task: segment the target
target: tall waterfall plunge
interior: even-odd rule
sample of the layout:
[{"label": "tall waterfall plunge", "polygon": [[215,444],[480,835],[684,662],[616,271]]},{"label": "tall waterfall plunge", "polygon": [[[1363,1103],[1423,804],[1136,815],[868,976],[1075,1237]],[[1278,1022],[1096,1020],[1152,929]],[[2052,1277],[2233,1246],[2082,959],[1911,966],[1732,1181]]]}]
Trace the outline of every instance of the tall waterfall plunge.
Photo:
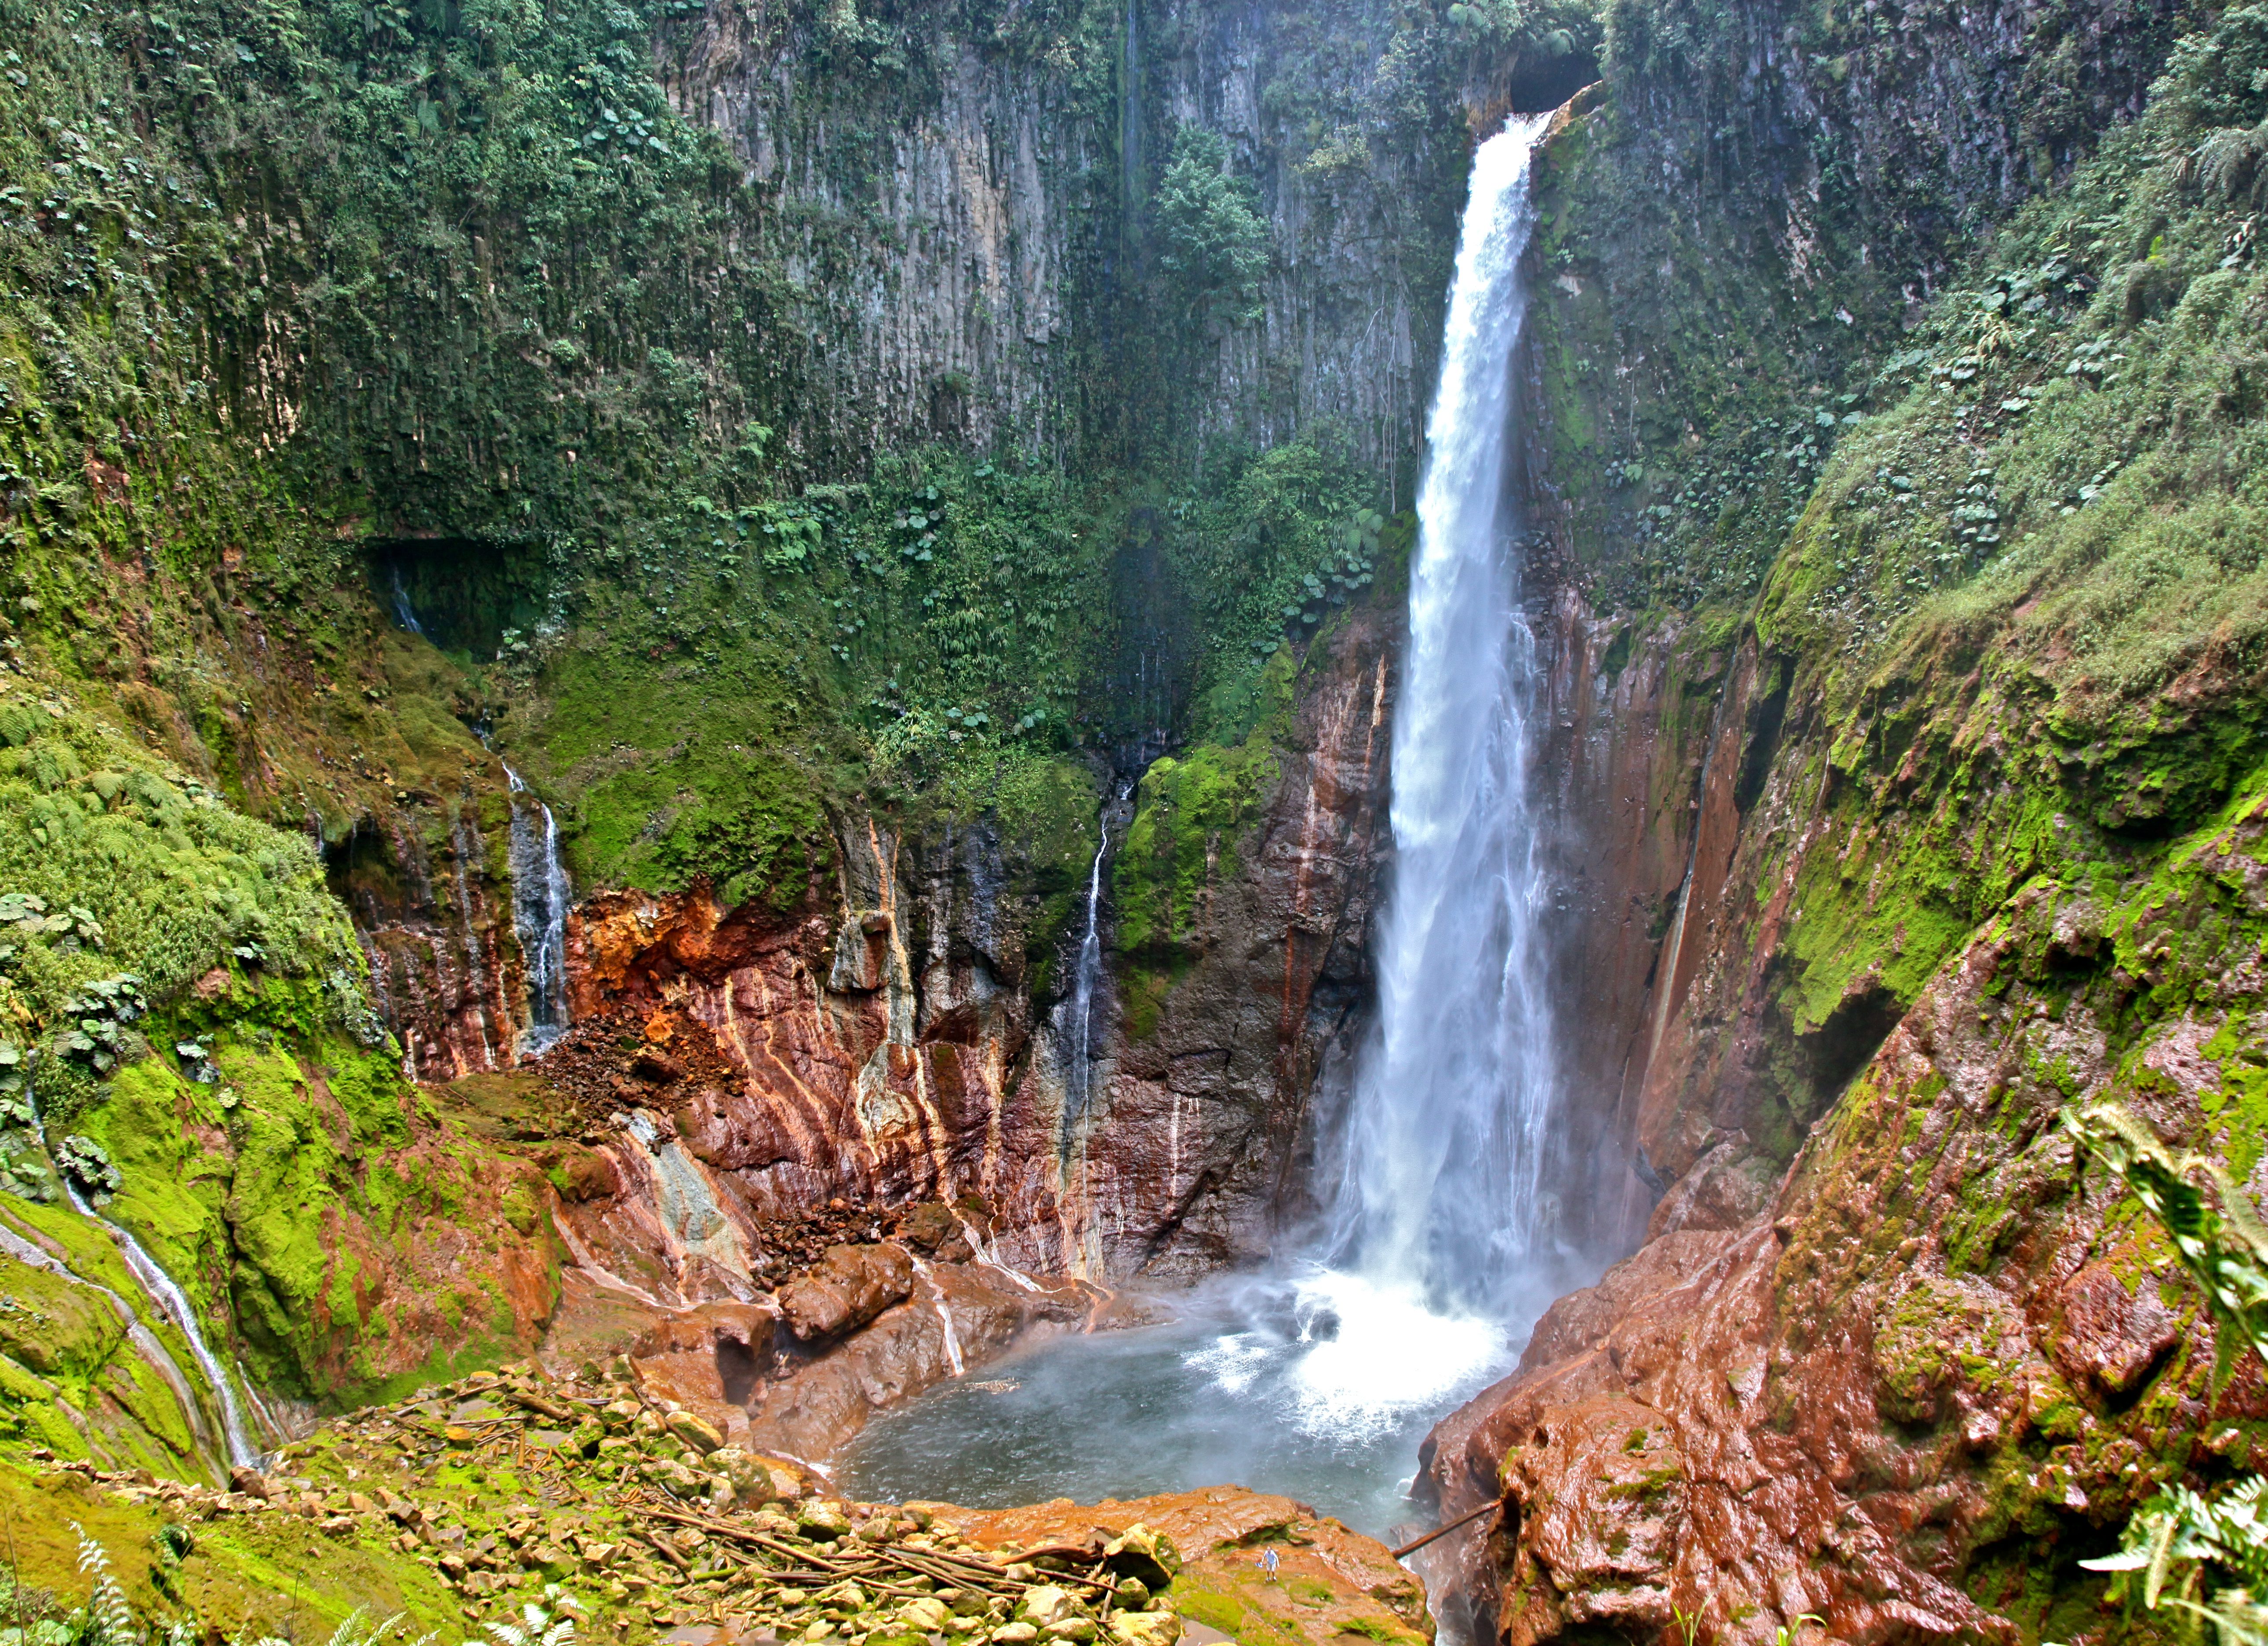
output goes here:
[{"label": "tall waterfall plunge", "polygon": [[1336,1255],[1373,1282],[1417,1288],[1432,1306],[1516,1313],[1551,1295],[1558,1207],[1552,1163],[1557,1081],[1536,931],[1544,903],[1528,790],[1535,646],[1521,608],[1506,466],[1511,437],[1511,365],[1527,307],[1517,270],[1530,236],[1529,161],[1546,116],[1514,117],[1475,155],[1418,501],[1418,538],[1411,571],[1409,649],[1392,733],[1392,821],[1397,859],[1379,949],[1380,1030],[1358,1074],[1336,1197]]},{"label": "tall waterfall plunge", "polygon": [[1528,165],[1543,119],[1517,117],[1476,154],[1429,432],[1410,601],[1411,639],[1392,733],[1397,867],[1380,951],[1381,1022],[1342,1119],[1329,1236],[1307,1259],[1274,1273],[1223,1277],[1181,1298],[1170,1325],[1061,1340],[1016,1361],[1012,1381],[951,1385],[876,1421],[853,1450],[845,1479],[860,1495],[885,1500],[939,1495],[974,1504],[1187,1490],[1227,1478],[1323,1505],[1363,1529],[1385,1534],[1409,1513],[1406,1472],[1433,1421],[1510,1368],[1513,1338],[1553,1293],[1587,1279],[1562,1252],[1566,1180],[1554,1140],[1558,1093],[1536,932],[1546,903],[1528,793],[1535,648],[1520,609],[1513,512],[1506,501],[1512,365],[1524,307],[1516,270],[1528,239]]}]

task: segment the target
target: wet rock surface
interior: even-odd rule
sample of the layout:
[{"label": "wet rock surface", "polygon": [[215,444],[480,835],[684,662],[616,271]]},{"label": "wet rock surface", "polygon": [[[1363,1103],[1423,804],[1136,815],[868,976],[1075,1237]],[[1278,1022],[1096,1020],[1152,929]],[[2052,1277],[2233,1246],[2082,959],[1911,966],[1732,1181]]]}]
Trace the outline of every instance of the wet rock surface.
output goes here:
[{"label": "wet rock surface", "polygon": [[[1301,1214],[1313,1101],[1351,1053],[1383,809],[1391,617],[1353,609],[1300,677],[1291,712],[1243,754],[1261,778],[1252,805],[1225,823],[1178,818],[1167,798],[1153,798],[1155,850],[1203,860],[1183,914],[1108,960],[1114,1000],[1097,1022],[1095,1071],[1074,1098],[1056,997],[1036,995],[1043,881],[982,824],[937,838],[899,838],[867,819],[843,830],[841,907],[780,913],[720,907],[703,888],[669,897],[606,892],[587,899],[569,924],[568,962],[577,1027],[545,1057],[497,1080],[524,1083],[520,1106],[553,1146],[546,1158],[592,1260],[670,1307],[781,1285],[831,1244],[880,1239],[894,1224],[878,1207],[948,1206],[972,1251],[1030,1271],[1108,1281],[1135,1273],[1192,1274],[1263,1254],[1285,1222]],[[917,1239],[952,1244],[957,1230],[942,1223]]]},{"label": "wet rock surface", "polygon": [[2174,1139],[2215,1136],[2222,1066],[2196,1055],[2220,1013],[2175,1013],[2121,1056],[2109,1021],[2056,993],[2027,963],[2028,931],[2051,932],[2056,904],[2036,897],[2008,934],[1972,944],[1935,978],[1756,1214],[1735,1229],[1667,1233],[1545,1315],[1514,1374],[1442,1423],[1426,1443],[1426,1473],[1444,1520],[1500,1497],[1501,1511],[1439,1546],[1432,1573],[1474,1604],[1473,1627],[1520,1646],[1609,1629],[1623,1638],[1653,1635],[1696,1615],[1712,1638],[1760,1642],[1810,1613],[1838,1640],[2067,1638],[2116,1617],[2101,1580],[2077,1562],[2110,1548],[2128,1516],[2167,1480],[2211,1485],[2241,1463],[2241,1436],[2268,1412],[2268,1385],[2248,1354],[2226,1388],[2213,1387],[2213,1329],[2194,1292],[2162,1273],[2162,1235],[2129,1214],[2116,1183],[2079,1155],[2055,1118],[2071,1089],[2118,1096]]}]

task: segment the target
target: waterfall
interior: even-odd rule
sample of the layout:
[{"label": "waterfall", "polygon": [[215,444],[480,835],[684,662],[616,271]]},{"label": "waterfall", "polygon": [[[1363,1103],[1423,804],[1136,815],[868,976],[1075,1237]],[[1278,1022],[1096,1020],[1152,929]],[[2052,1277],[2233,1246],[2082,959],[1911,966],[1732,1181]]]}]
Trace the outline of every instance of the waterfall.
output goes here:
[{"label": "waterfall", "polygon": [[1563,1243],[1555,1131],[1558,1089],[1537,929],[1547,904],[1528,788],[1536,653],[1520,599],[1515,512],[1507,496],[1512,361],[1526,309],[1518,269],[1530,235],[1529,161],[1547,116],[1514,116],[1475,154],[1418,500],[1418,535],[1410,573],[1409,650],[1392,732],[1392,820],[1396,860],[1379,945],[1380,1030],[1356,1075],[1336,1203],[1336,1253],[1372,1281],[1417,1288],[1433,1308],[1516,1315],[1551,1295]]},{"label": "waterfall", "polygon": [[[1090,1100],[1094,1076],[1092,1039],[1095,1000],[1103,978],[1102,945],[1100,930],[1101,877],[1109,846],[1110,806],[1105,806],[1100,816],[1100,841],[1092,866],[1086,903],[1086,923],[1075,968],[1073,989],[1069,1005],[1068,1050],[1070,1054],[1059,1144],[1067,1152],[1078,1121],[1085,1117]],[[1122,790],[1115,804],[1123,802],[1127,793]]]},{"label": "waterfall", "polygon": [[71,1204],[83,1215],[102,1225],[120,1248],[122,1258],[144,1291],[183,1333],[220,1406],[230,1464],[257,1467],[261,1453],[251,1444],[233,1388],[219,1361],[204,1337],[195,1311],[182,1290],[129,1232],[94,1212],[64,1175],[63,1182]]},{"label": "waterfall", "polygon": [[402,580],[398,564],[390,567],[393,599],[397,623],[404,631],[422,636],[425,634],[416,616]]},{"label": "waterfall", "polygon": [[[107,1287],[77,1273],[4,1223],[0,1223],[0,1253],[100,1294],[109,1302],[126,1329],[129,1340],[166,1383],[183,1411],[198,1442],[210,1443],[210,1435],[206,1415],[191,1392],[179,1366],[163,1343],[122,1296]],[[201,1338],[192,1333],[192,1346],[202,1347]],[[231,1462],[237,1460],[232,1443]],[[225,1390],[223,1383],[212,1386]]]},{"label": "waterfall", "polygon": [[[571,886],[560,855],[556,819],[549,807],[534,795],[509,764],[504,766],[511,795],[509,857],[512,872],[514,925],[526,962],[528,1020],[519,1042],[522,1052],[539,1055],[558,1042],[570,1025],[565,961],[565,922],[571,902]],[[472,909],[463,866],[473,855],[461,830],[456,838],[460,899],[466,919],[466,957],[474,982],[479,982],[480,960],[472,938]],[[396,620],[406,631],[424,635],[396,565],[392,568],[392,587]],[[486,729],[475,728],[484,747],[490,746]]]},{"label": "waterfall", "polygon": [[930,1293],[933,1309],[941,1324],[943,1341],[952,1376],[957,1378],[966,1374],[966,1364],[956,1326],[947,1298],[931,1266],[918,1256],[912,1256],[912,1264]]},{"label": "waterfall", "polygon": [[[80,1194],[67,1171],[56,1173],[75,1211],[104,1228],[119,1247],[123,1262],[152,1302],[183,1333],[220,1408],[230,1465],[257,1466],[261,1455],[249,1441],[234,1391],[218,1359],[207,1342],[193,1307],[177,1284],[129,1231],[99,1214]],[[110,1297],[127,1320],[131,1340],[172,1385],[196,1428],[202,1428],[178,1368],[159,1340],[141,1325],[129,1307],[116,1294],[92,1281],[85,1282]],[[37,1100],[27,1086],[34,1128],[46,1147],[45,1123],[39,1111]],[[70,1273],[50,1260],[45,1266]],[[11,1249],[11,1254],[27,1261],[23,1251]]]},{"label": "waterfall", "polygon": [[522,1050],[538,1055],[556,1043],[570,1025],[565,957],[565,922],[571,902],[571,886],[560,856],[556,820],[550,808],[532,793],[512,767],[504,766],[512,795],[510,845],[514,921],[527,969],[528,1025],[522,1037]]}]

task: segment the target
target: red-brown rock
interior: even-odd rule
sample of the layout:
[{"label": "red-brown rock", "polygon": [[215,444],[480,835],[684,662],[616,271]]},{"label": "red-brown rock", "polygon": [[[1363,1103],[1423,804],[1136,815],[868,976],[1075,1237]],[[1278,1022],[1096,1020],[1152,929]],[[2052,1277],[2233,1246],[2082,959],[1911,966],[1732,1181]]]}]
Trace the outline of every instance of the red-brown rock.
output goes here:
[{"label": "red-brown rock", "polygon": [[866,1325],[887,1308],[904,1300],[914,1288],[913,1261],[902,1248],[890,1244],[836,1247],[828,1251],[824,1260],[780,1291],[779,1303],[784,1320],[798,1340],[809,1345],[835,1340]]}]

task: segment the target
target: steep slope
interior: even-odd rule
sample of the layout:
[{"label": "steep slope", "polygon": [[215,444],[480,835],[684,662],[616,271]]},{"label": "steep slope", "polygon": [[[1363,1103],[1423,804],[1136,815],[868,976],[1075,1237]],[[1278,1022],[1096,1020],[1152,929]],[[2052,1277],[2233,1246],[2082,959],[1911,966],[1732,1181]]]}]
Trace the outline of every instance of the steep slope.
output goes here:
[{"label": "steep slope", "polygon": [[[2135,1626],[2080,1568],[2163,1481],[2209,1486],[2242,1467],[2259,1369],[2210,1388],[2212,1332],[2140,1207],[2075,1154],[2053,1118],[2073,1097],[2117,1096],[2163,1132],[2252,1174],[2259,1151],[2244,1102],[2256,956],[2259,422],[2246,384],[2262,289],[2250,249],[2253,14],[2201,18],[2172,46],[2146,111],[2024,204],[1889,354],[1840,353],[1855,410],[1782,426],[1778,464],[1820,467],[1750,609],[1576,624],[1572,677],[1667,647],[1712,688],[1667,755],[1690,798],[1689,854],[1622,1084],[1626,1125],[1663,1189],[1644,1251],[1545,1318],[1514,1377],[1436,1431],[1428,1466],[1446,1511],[1504,1495],[1504,1514],[1444,1557],[1484,1630],[1533,1641],[1594,1629],[1650,1637],[1691,1616],[1712,1635],[1761,1641],[1815,1613],[1837,1638],[2049,1637]],[[1681,504],[1627,550],[1633,577],[1658,577],[1681,540],[1736,550],[1772,461],[1728,478],[1697,418]],[[1570,128],[1575,170],[1610,165],[1611,100]],[[2100,85],[2115,85],[2121,49],[2103,35]],[[1552,439],[1570,427],[1544,366]]]}]

